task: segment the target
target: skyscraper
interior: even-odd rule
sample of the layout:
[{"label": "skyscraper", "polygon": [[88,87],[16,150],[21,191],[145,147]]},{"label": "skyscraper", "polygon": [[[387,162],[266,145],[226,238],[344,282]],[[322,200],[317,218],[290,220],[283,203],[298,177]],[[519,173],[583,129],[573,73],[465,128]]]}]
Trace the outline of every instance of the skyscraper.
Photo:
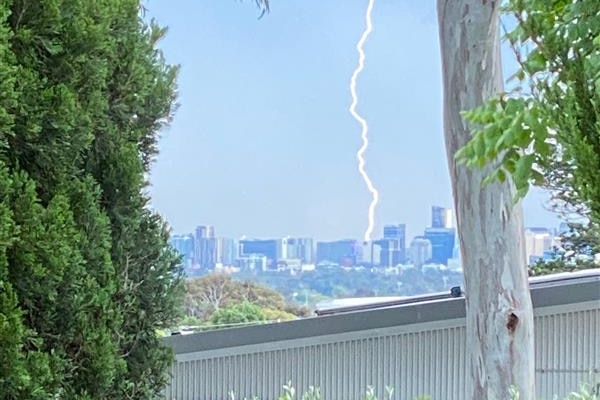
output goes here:
[{"label": "skyscraper", "polygon": [[210,269],[214,267],[217,261],[217,251],[216,240],[214,236],[214,227],[210,226],[198,226],[195,231],[194,244],[194,263],[202,268]]},{"label": "skyscraper", "polygon": [[295,238],[287,237],[282,239],[281,252],[281,259],[298,259],[305,263],[312,263],[314,258],[313,241],[311,238]]},{"label": "skyscraper", "polygon": [[415,267],[419,267],[426,263],[430,261],[432,257],[432,245],[429,239],[422,236],[416,236],[412,241],[410,247],[410,256],[412,263]]},{"label": "skyscraper", "polygon": [[452,228],[452,210],[450,209],[439,206],[432,206],[432,211],[431,216],[432,220],[431,225],[432,228]]},{"label": "skyscraper", "polygon": [[230,238],[217,238],[216,241],[216,262],[226,266],[230,266],[234,264],[238,256],[238,251],[237,244],[235,240]]},{"label": "skyscraper", "polygon": [[447,265],[449,259],[453,257],[453,255],[455,244],[455,230],[452,228],[426,228],[424,236],[427,239],[431,242],[432,250],[432,254],[431,261],[438,264]]},{"label": "skyscraper", "polygon": [[202,226],[201,224],[201,226],[197,226],[195,234],[197,239],[198,238],[214,238],[215,236],[214,231],[214,227],[210,225],[208,225]]},{"label": "skyscraper", "polygon": [[554,244],[554,236],[550,230],[546,228],[541,228],[531,227],[525,229],[526,259],[528,264],[534,264],[538,259],[543,258],[546,254],[550,253]]},{"label": "skyscraper", "polygon": [[305,263],[310,264],[314,263],[315,251],[313,238],[297,238],[297,251],[298,257]]},{"label": "skyscraper", "polygon": [[374,243],[380,245],[380,266],[395,266],[404,263],[406,259],[406,224],[397,224],[395,225],[384,225],[383,238]]},{"label": "skyscraper", "polygon": [[190,268],[192,265],[194,254],[194,239],[193,235],[173,235],[170,240],[171,245],[182,257],[182,264],[184,268]]}]

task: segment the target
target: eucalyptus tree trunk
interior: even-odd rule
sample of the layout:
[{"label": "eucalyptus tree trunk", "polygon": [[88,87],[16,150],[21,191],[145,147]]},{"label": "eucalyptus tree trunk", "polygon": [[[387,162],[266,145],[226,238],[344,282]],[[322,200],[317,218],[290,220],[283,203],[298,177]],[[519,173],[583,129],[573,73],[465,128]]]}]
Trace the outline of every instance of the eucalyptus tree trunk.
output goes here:
[{"label": "eucalyptus tree trunk", "polygon": [[444,132],[455,205],[465,281],[467,316],[468,382],[469,400],[503,400],[508,398],[509,387],[514,386],[519,392],[522,400],[534,400],[534,362],[533,317],[525,259],[522,207],[520,203],[513,207],[514,186],[509,182],[482,185],[482,181],[490,172],[490,166],[480,169],[470,169],[455,162],[454,154],[470,140],[469,127],[459,112],[478,106],[503,89],[499,44],[499,1],[483,0],[438,0],[438,15],[444,86]]}]

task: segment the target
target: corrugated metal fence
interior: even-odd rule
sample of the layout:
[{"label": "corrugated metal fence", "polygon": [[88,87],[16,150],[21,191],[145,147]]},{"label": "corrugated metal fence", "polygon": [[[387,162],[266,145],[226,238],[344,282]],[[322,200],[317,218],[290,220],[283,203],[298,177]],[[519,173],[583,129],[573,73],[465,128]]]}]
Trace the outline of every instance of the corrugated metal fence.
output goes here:
[{"label": "corrugated metal fence", "polygon": [[[429,395],[432,400],[465,399],[466,379],[464,302],[461,298],[436,302],[350,313],[279,324],[233,329],[171,338],[177,357],[171,384],[166,390],[166,399],[222,400],[228,398],[229,391],[235,391],[237,399],[254,396],[267,400],[277,399],[283,384],[291,380],[298,391],[306,390],[309,385],[319,386],[325,400],[350,400],[363,398],[367,386],[375,386],[378,394],[383,397],[385,384],[395,387],[395,399],[411,400],[418,396]],[[536,382],[539,399],[551,399],[577,389],[581,382],[600,383],[600,280],[596,280],[583,285],[579,282],[531,291],[535,307],[536,365]]]}]

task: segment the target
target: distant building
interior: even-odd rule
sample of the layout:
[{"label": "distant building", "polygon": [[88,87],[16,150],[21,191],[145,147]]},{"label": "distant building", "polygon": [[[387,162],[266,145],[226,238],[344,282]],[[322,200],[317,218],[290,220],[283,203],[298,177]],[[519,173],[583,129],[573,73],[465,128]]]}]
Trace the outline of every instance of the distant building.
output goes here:
[{"label": "distant building", "polygon": [[383,238],[375,242],[380,248],[380,266],[392,267],[405,262],[406,258],[406,224],[398,224],[396,225],[384,225]]},{"label": "distant building", "polygon": [[287,237],[282,239],[281,250],[281,259],[298,259],[305,263],[312,263],[314,260],[313,238],[295,238]]},{"label": "distant building", "polygon": [[280,240],[274,239],[244,239],[239,241],[239,254],[240,258],[247,257],[251,255],[262,255],[266,257],[267,269],[275,269],[277,266],[277,261],[281,255],[281,244]]},{"label": "distant building", "polygon": [[250,254],[243,256],[239,257],[236,261],[240,270],[251,271],[266,271],[268,268],[268,260],[266,256],[261,254]]},{"label": "distant building", "polygon": [[328,262],[337,264],[343,266],[349,266],[356,265],[357,261],[362,259],[361,252],[362,248],[356,240],[348,239],[342,240],[328,242],[317,242],[317,263],[324,263]]},{"label": "distant building", "polygon": [[426,228],[423,236],[431,242],[432,250],[431,262],[433,263],[447,265],[448,259],[453,258],[453,256],[455,245],[455,238],[456,234],[454,228]]},{"label": "distant building", "polygon": [[375,248],[375,245],[379,246],[376,241],[370,241],[366,242],[360,242],[361,248],[362,259],[360,263],[366,265],[370,267],[380,264],[380,251],[379,247]]},{"label": "distant building", "polygon": [[210,226],[197,226],[194,237],[194,258],[193,263],[202,268],[209,269],[214,268],[217,262],[217,244],[214,235],[214,227]]},{"label": "distant building", "polygon": [[303,265],[301,260],[299,259],[280,259],[277,263],[277,270],[282,271],[301,271]]},{"label": "distant building", "polygon": [[235,240],[230,238],[218,238],[216,241],[216,260],[217,264],[221,264],[225,266],[229,266],[233,265],[237,259],[238,255],[238,246]]},{"label": "distant building", "polygon": [[429,262],[432,258],[432,244],[430,240],[423,236],[416,236],[411,242],[409,251],[412,264],[416,267],[420,267],[425,264]]},{"label": "distant building", "polygon": [[189,234],[190,235],[173,235],[170,240],[171,245],[182,257],[182,266],[185,268],[190,268],[192,265],[194,254],[194,239],[193,235]]},{"label": "distant building", "polygon": [[554,245],[554,237],[553,233],[550,229],[544,228],[533,227],[525,229],[525,239],[527,260],[529,264],[533,264],[540,259],[548,258]]},{"label": "distant building", "polygon": [[214,227],[210,225],[207,225],[203,226],[197,226],[195,233],[196,238],[214,238],[215,234]]},{"label": "distant building", "polygon": [[388,239],[384,238],[376,241],[375,240],[375,244],[379,245],[380,249],[379,256],[379,265],[386,267],[392,267],[402,263],[405,261],[405,256],[406,250],[400,247],[399,241],[395,239]]},{"label": "distant building", "polygon": [[431,215],[432,218],[431,225],[432,228],[452,228],[452,210],[450,209],[439,206],[432,206],[432,210]]}]

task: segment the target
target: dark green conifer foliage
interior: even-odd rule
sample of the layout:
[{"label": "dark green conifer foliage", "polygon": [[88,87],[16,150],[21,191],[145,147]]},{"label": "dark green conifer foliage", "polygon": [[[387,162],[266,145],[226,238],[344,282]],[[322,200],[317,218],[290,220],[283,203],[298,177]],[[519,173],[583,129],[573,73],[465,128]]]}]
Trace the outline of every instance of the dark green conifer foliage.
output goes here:
[{"label": "dark green conifer foliage", "polygon": [[156,330],[170,325],[177,316],[180,297],[178,258],[168,244],[168,232],[163,220],[147,208],[146,177],[156,150],[157,133],[170,118],[174,107],[176,68],[166,65],[155,45],[166,31],[143,20],[139,0],[6,0],[0,3],[0,399],[72,398],[77,399],[148,399],[160,395],[172,357],[156,338]]}]

